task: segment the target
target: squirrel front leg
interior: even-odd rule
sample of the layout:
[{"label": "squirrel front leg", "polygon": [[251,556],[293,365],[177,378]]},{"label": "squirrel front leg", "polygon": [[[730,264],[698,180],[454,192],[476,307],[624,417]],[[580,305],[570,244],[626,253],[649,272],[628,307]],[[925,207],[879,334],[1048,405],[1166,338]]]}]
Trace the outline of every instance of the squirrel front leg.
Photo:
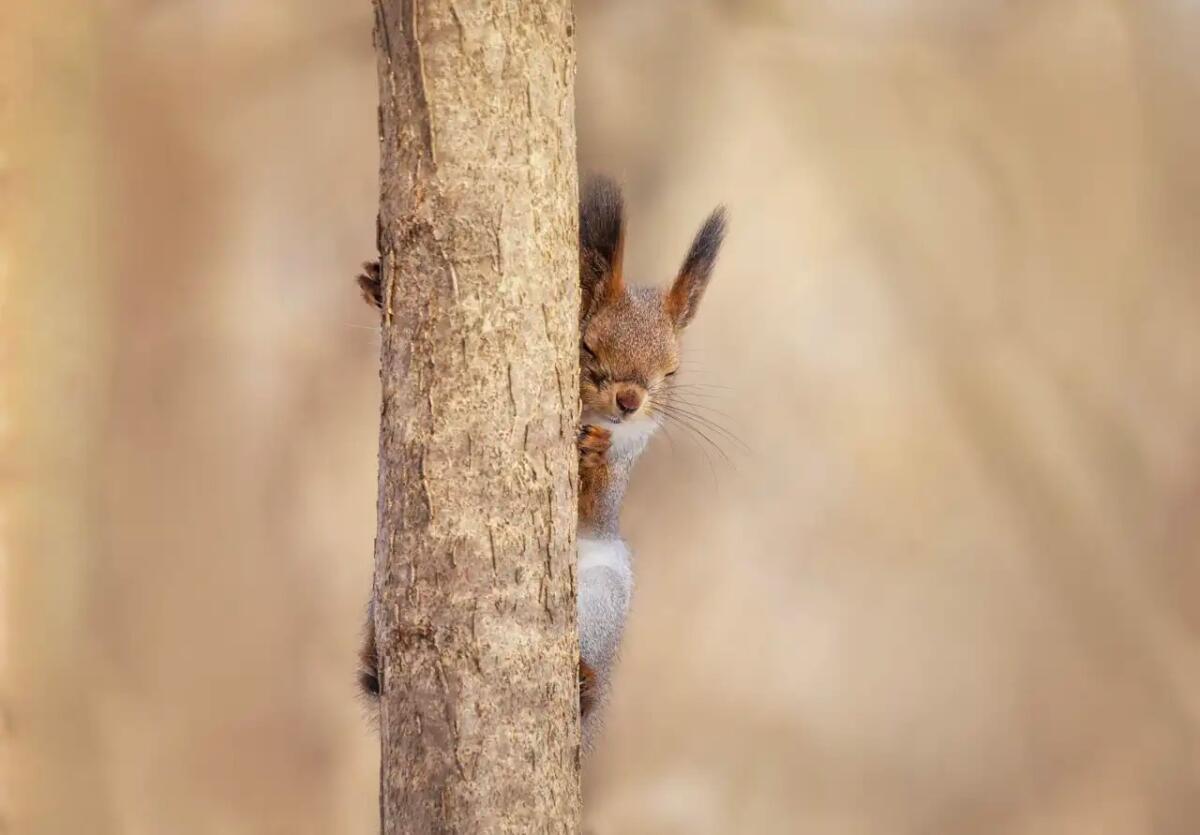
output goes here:
[{"label": "squirrel front leg", "polygon": [[376,308],[382,308],[382,296],[383,292],[380,262],[376,260],[362,263],[363,272],[357,276],[356,281],[364,299],[367,303]]},{"label": "squirrel front leg", "polygon": [[[589,519],[595,518],[600,497],[607,479],[607,453],[611,446],[611,433],[601,427],[585,424],[580,429],[578,440],[580,482],[579,501],[579,518],[582,525]],[[604,682],[601,671],[587,661],[581,649],[579,677],[581,715],[586,720],[590,717],[601,695],[601,689]],[[579,627],[581,635],[587,627],[584,622],[584,608],[579,606]],[[582,578],[580,591],[582,595]]]},{"label": "squirrel front leg", "polygon": [[580,429],[578,439],[580,481],[578,515],[580,529],[586,532],[595,529],[599,523],[605,498],[611,481],[611,467],[608,455],[612,442],[611,432],[599,426],[584,424]]},{"label": "squirrel front leg", "polygon": [[608,430],[592,425],[584,425],[579,433],[580,474],[578,560],[577,565],[578,602],[577,617],[580,646],[580,695],[585,750],[590,748],[596,736],[598,709],[605,699],[609,685],[609,678],[622,634],[630,599],[632,576],[628,549],[618,536],[600,534],[602,520],[611,501],[614,475],[610,452],[612,437]]}]

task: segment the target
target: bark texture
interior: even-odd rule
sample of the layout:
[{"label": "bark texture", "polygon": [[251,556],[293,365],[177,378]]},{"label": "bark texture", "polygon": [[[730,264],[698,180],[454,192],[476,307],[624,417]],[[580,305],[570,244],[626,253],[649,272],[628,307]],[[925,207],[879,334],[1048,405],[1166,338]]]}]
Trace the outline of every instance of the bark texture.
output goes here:
[{"label": "bark texture", "polygon": [[580,814],[574,567],[577,481],[577,246],[573,22],[569,0],[503,0],[482,4],[435,0],[377,0],[375,40],[379,59],[381,151],[380,247],[384,286],[382,369],[383,392],[375,594],[381,673],[381,814],[384,833],[577,832]]}]

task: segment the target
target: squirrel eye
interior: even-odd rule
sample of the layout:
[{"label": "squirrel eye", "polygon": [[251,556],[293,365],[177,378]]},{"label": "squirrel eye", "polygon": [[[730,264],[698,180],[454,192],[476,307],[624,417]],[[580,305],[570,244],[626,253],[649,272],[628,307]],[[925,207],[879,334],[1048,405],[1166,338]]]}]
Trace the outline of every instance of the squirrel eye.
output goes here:
[{"label": "squirrel eye", "polygon": [[668,372],[664,376],[664,378],[670,378],[674,376],[678,373],[679,368],[673,370]]}]

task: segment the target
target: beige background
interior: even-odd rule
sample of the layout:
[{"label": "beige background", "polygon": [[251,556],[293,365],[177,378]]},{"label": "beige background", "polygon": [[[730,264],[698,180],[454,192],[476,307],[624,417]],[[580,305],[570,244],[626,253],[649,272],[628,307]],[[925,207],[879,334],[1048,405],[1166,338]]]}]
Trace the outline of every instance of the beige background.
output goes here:
[{"label": "beige background", "polygon": [[[1194,833],[1200,815],[1200,219],[1200,7],[1182,0],[757,0],[593,0],[578,5],[580,154],[586,165],[623,178],[630,202],[629,272],[646,281],[667,281],[705,212],[727,202],[733,228],[711,291],[689,338],[687,371],[720,451],[676,428],[647,454],[625,512],[639,583],[606,739],[587,772],[587,817],[595,833],[1120,833]],[[41,6],[14,56],[30,86],[32,120],[3,158],[14,258],[6,271],[15,417],[5,425],[7,643],[4,728],[13,780],[2,801],[11,830],[135,833],[372,833],[377,752],[353,695],[353,657],[369,582],[374,513],[378,335],[350,280],[358,261],[372,255],[376,196],[375,81],[368,3],[253,0],[112,0],[83,15],[57,0]],[[29,741],[49,718],[48,749]]]}]

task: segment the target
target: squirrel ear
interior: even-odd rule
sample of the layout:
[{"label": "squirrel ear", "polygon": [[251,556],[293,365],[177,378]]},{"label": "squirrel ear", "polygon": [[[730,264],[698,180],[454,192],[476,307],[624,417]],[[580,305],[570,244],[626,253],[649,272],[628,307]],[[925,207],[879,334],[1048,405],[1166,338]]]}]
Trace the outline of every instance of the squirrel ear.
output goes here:
[{"label": "squirrel ear", "polygon": [[666,308],[677,329],[683,329],[694,316],[708,283],[726,232],[726,214],[723,206],[718,206],[709,216],[695,237],[677,277],[667,295]]},{"label": "squirrel ear", "polygon": [[581,318],[586,318],[601,299],[617,297],[624,292],[622,268],[623,264],[624,233],[623,199],[619,186],[608,177],[591,177],[585,182],[580,199],[580,262]]}]

